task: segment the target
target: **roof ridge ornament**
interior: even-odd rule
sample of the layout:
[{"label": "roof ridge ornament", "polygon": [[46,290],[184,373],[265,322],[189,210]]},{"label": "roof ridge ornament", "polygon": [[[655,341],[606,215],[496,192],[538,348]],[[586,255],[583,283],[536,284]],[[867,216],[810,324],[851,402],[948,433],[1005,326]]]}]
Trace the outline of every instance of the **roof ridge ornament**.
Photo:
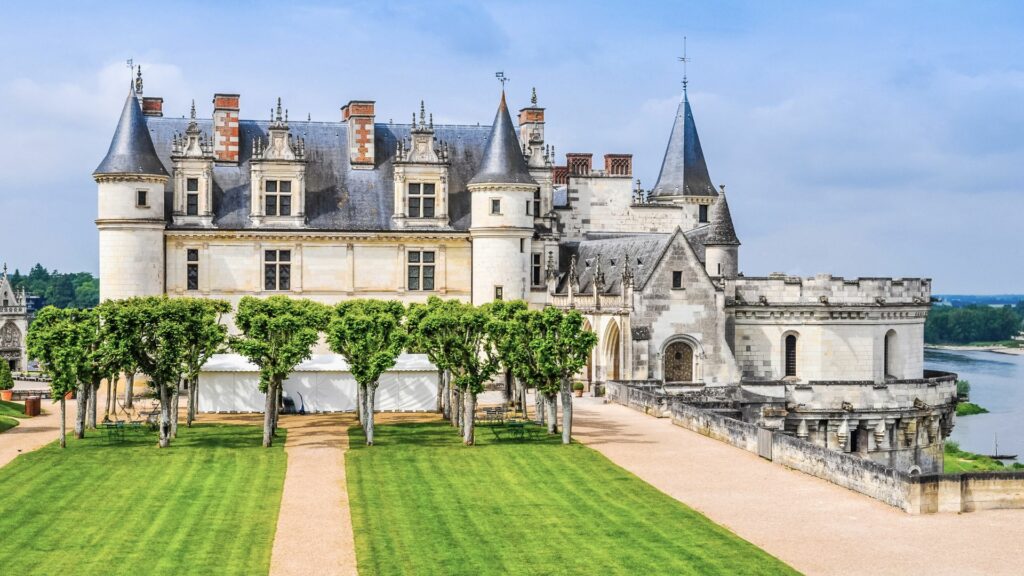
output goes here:
[{"label": "roof ridge ornament", "polygon": [[[141,65],[137,65],[137,74],[135,79],[134,84],[135,91],[137,95],[143,95],[143,81],[141,69]],[[131,65],[132,60],[129,58],[129,65]]]},{"label": "roof ridge ornament", "polygon": [[536,107],[538,102],[536,88],[532,86],[531,93],[531,106]]},{"label": "roof ridge ornament", "polygon": [[684,100],[686,97],[688,84],[687,69],[687,64],[692,60],[687,57],[687,38],[688,37],[684,36],[683,48],[683,55],[677,59],[683,64],[683,77],[682,82],[683,88],[683,92]]}]

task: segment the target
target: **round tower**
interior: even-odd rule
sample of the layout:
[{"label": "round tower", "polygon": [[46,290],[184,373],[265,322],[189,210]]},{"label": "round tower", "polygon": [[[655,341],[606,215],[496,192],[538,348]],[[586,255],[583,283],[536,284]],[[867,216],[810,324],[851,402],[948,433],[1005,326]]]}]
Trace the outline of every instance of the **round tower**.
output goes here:
[{"label": "round tower", "polygon": [[98,185],[98,216],[96,222],[99,233],[100,300],[164,294],[165,268],[164,237],[165,224],[164,193],[169,176],[156,152],[133,85],[126,100],[107,155],[92,174]]},{"label": "round tower", "polygon": [[470,234],[472,242],[472,302],[477,305],[497,299],[511,300],[525,298],[528,285],[528,269],[533,231],[533,218],[528,209],[538,185],[531,176],[509,114],[503,90],[500,103],[478,171],[468,183],[472,201]]},{"label": "round tower", "polygon": [[713,207],[709,231],[704,241],[705,249],[705,263],[707,272],[711,277],[734,278],[738,275],[738,250],[740,243],[737,237],[726,198],[724,186],[720,186],[721,191]]}]

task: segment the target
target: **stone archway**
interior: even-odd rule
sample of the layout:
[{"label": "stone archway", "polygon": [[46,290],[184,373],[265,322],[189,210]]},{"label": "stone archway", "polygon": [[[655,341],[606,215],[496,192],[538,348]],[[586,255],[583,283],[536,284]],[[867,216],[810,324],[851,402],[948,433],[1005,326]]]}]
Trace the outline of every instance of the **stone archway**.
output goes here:
[{"label": "stone archway", "polygon": [[[589,390],[593,382],[594,356],[593,348],[589,355],[584,371],[584,376],[587,388]],[[586,331],[594,331],[588,319],[584,318],[582,328]]]},{"label": "stone archway", "polygon": [[617,380],[621,379],[621,361],[620,330],[616,321],[612,321],[607,328],[605,339],[605,380]]},{"label": "stone archway", "polygon": [[0,358],[8,362],[12,370],[19,370],[24,368],[19,365],[21,358],[23,345],[21,332],[13,322],[8,322],[0,328]]},{"label": "stone archway", "polygon": [[692,345],[683,340],[677,340],[670,343],[665,349],[663,356],[663,373],[665,382],[690,382],[694,381],[694,349]]}]

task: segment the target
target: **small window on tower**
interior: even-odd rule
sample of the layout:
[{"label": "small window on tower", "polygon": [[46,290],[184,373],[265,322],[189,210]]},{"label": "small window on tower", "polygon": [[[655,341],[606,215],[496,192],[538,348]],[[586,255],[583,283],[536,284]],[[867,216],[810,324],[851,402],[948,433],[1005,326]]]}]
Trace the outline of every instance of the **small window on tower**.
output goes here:
[{"label": "small window on tower", "polygon": [[708,223],[708,206],[701,204],[699,207],[699,223]]},{"label": "small window on tower", "polygon": [[672,289],[682,289],[682,271],[673,271],[672,276]]},{"label": "small window on tower", "polygon": [[190,216],[194,216],[198,215],[198,201],[199,197],[198,192],[199,182],[198,178],[186,178],[186,215]]},{"label": "small window on tower", "polygon": [[491,199],[491,214],[501,214],[501,199]]},{"label": "small window on tower", "polygon": [[542,263],[542,253],[532,253],[531,270],[531,275],[532,285],[536,287],[542,285],[543,272]]},{"label": "small window on tower", "polygon": [[541,216],[541,199],[540,190],[538,189],[534,191],[533,204],[533,216],[537,217]]},{"label": "small window on tower", "polygon": [[502,300],[503,298],[503,287],[501,286],[495,286],[494,291],[494,299],[497,300]]},{"label": "small window on tower", "polygon": [[137,190],[137,207],[149,207],[148,202],[148,194],[147,190]]}]

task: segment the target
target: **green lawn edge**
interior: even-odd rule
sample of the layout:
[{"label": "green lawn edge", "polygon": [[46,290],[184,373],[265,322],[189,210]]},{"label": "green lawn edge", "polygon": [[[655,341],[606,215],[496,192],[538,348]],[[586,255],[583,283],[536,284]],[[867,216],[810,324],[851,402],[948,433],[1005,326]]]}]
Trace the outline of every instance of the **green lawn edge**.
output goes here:
[{"label": "green lawn edge", "polygon": [[539,441],[497,442],[486,426],[477,427],[477,446],[462,447],[457,431],[443,422],[377,425],[374,447],[365,447],[361,426],[350,427],[350,449],[346,456],[346,470],[359,573],[365,575],[437,573],[452,574],[796,574],[796,570],[727,529],[647,483],[589,447],[576,443],[567,447],[543,433]]}]

